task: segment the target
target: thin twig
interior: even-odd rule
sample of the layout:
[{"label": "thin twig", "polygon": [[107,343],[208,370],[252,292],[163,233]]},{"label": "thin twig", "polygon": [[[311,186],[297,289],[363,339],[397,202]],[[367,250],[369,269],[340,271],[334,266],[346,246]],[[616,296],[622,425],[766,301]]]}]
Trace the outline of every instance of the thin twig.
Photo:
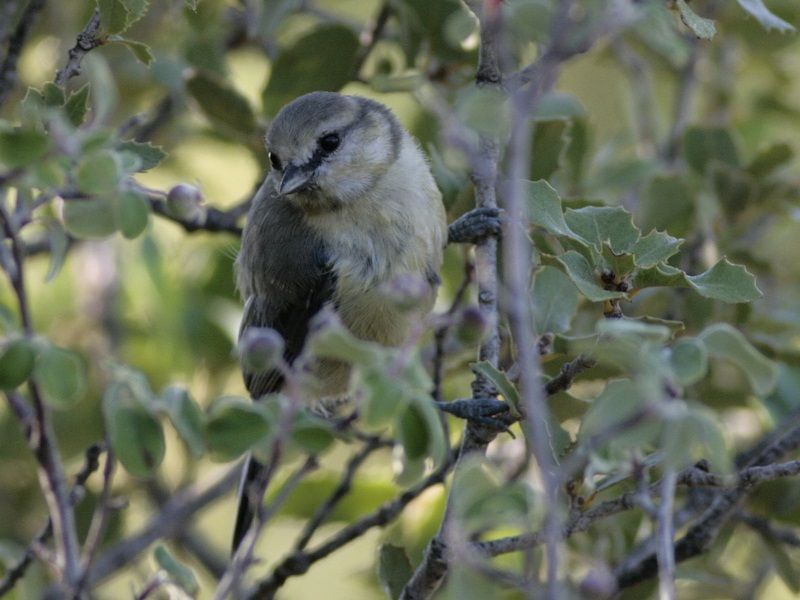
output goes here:
[{"label": "thin twig", "polygon": [[110,499],[111,488],[116,465],[116,458],[110,443],[106,440],[107,453],[103,473],[103,480],[101,492],[96,505],[85,541],[81,561],[81,576],[75,590],[75,596],[79,595],[81,590],[85,585],[92,562],[105,534],[111,512]]},{"label": "thin twig", "polygon": [[186,524],[196,519],[199,511],[229,491],[239,479],[241,469],[237,466],[217,474],[210,481],[195,485],[175,493],[168,503],[156,514],[136,533],[117,543],[98,556],[89,572],[88,582],[92,586],[127,565],[157,540],[177,536],[185,528]]},{"label": "thin twig", "polygon": [[673,517],[674,499],[677,477],[674,469],[666,468],[663,474],[660,489],[661,501],[657,513],[657,534],[658,542],[657,551],[659,582],[659,600],[675,600],[675,582],[674,529]]},{"label": "thin twig", "polygon": [[337,486],[324,503],[319,506],[312,517],[307,521],[300,535],[295,543],[294,552],[298,552],[304,550],[318,528],[328,517],[341,500],[350,492],[353,480],[359,468],[374,451],[391,444],[375,436],[366,443],[360,451],[352,456],[348,462]]},{"label": "thin twig", "polygon": [[[223,600],[240,585],[242,577],[252,562],[252,557],[261,532],[266,524],[306,475],[318,467],[318,462],[314,456],[309,456],[299,468],[282,484],[276,497],[268,507],[256,511],[256,517],[238,547],[214,594],[214,600]],[[280,446],[275,446],[273,451],[271,465],[277,465],[281,454],[279,450]],[[263,490],[259,490],[261,497],[267,486],[263,485]],[[262,498],[258,497],[258,506]],[[266,478],[268,484],[270,478]],[[243,494],[247,491],[245,487]]]},{"label": "thin twig", "polygon": [[345,527],[317,547],[290,554],[277,565],[270,576],[258,582],[256,586],[244,596],[251,600],[273,598],[275,593],[289,578],[306,573],[312,565],[361,536],[371,528],[384,526],[394,521],[407,505],[429,488],[442,483],[454,465],[456,452],[452,451],[439,468],[417,485],[404,492],[394,499],[385,503],[368,515]]},{"label": "thin twig", "polygon": [[[497,253],[498,243],[496,236],[488,236],[475,245],[475,269],[478,288],[478,307],[490,328],[479,349],[479,360],[497,366],[500,353],[500,341],[497,299],[498,279]],[[447,564],[444,550],[453,499],[449,497],[440,528],[427,547],[422,560],[402,591],[401,600],[415,600],[429,597],[438,587],[447,570]],[[500,88],[503,78],[499,60],[498,37],[500,11],[496,8],[492,10],[487,2],[480,6],[474,3],[469,6],[479,18],[481,34],[480,52],[476,74],[476,85]],[[475,189],[476,208],[498,209],[496,194],[497,172],[500,150],[498,141],[487,136],[481,136],[471,175],[472,182]],[[483,452],[486,446],[495,436],[497,432],[468,421],[462,437],[459,455],[459,462],[472,452]],[[479,373],[472,382],[472,396],[480,400],[496,398],[497,392],[492,384]]]},{"label": "thin twig", "polygon": [[68,51],[68,61],[62,69],[57,72],[54,82],[58,86],[63,87],[69,79],[78,75],[81,73],[81,63],[86,54],[103,43],[97,36],[100,26],[100,16],[99,11],[95,10],[90,19],[82,31],[77,36],[75,45]]},{"label": "thin twig", "polygon": [[[53,534],[52,520],[48,518],[46,524],[25,551],[21,559],[15,564],[9,567],[0,582],[0,597],[9,592],[24,575],[31,564],[37,553],[36,548],[44,546]],[[85,494],[85,486],[88,479],[99,467],[99,457],[104,448],[99,444],[93,444],[84,452],[85,458],[84,463],[81,469],[75,476],[75,482],[70,493],[70,499],[73,505],[78,503]]]},{"label": "thin twig", "polygon": [[[223,575],[228,565],[227,557],[215,550],[209,540],[190,526],[181,530],[175,538],[177,544],[191,554],[203,567],[209,573],[218,581]],[[159,510],[171,499],[171,491],[164,486],[159,480],[155,479],[147,484],[147,491],[150,497],[157,505]]]},{"label": "thin twig", "polygon": [[3,104],[13,89],[17,80],[17,68],[18,60],[37,15],[45,7],[45,0],[31,0],[25,9],[14,31],[9,40],[7,52],[0,67],[0,107]]},{"label": "thin twig", "polygon": [[[63,571],[63,579],[68,587],[75,586],[79,573],[79,547],[74,515],[70,502],[69,492],[60,455],[50,421],[49,409],[45,404],[35,381],[29,380],[28,385],[33,406],[34,427],[30,427],[30,422],[24,423],[28,443],[38,462],[43,492],[48,505],[55,536],[59,566]],[[14,265],[13,272],[7,272],[16,298],[24,335],[30,339],[34,333],[25,283],[24,268],[24,247],[14,223],[4,205],[0,203],[0,226],[6,238],[10,241]],[[9,401],[19,393],[12,391],[6,391]],[[13,403],[24,404],[24,399],[17,398]]]}]

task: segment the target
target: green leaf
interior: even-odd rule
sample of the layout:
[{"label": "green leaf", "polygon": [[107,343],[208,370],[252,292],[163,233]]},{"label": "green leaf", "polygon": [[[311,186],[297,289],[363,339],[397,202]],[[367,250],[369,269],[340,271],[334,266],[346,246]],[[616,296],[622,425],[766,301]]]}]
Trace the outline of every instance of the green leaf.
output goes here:
[{"label": "green leaf", "polygon": [[125,238],[130,239],[134,239],[144,232],[147,226],[150,212],[150,207],[146,200],[142,196],[135,192],[131,191],[126,191],[116,197],[114,204],[114,209],[116,226]]},{"label": "green leaf", "polygon": [[468,87],[460,92],[456,107],[456,112],[460,120],[468,127],[474,131],[486,136],[505,137],[509,131],[510,119],[510,111],[507,99],[503,92],[492,87]]},{"label": "green leaf", "polygon": [[91,199],[89,200],[70,200],[64,204],[63,213],[64,226],[69,233],[78,239],[94,239],[107,237],[116,231],[116,218],[113,203],[105,199]]},{"label": "green leaf", "polygon": [[118,145],[117,150],[122,151],[131,152],[141,159],[140,171],[146,171],[158,166],[167,155],[167,154],[160,146],[156,146],[148,142],[144,143],[133,141],[125,141]]},{"label": "green leaf", "polygon": [[215,124],[247,137],[251,137],[257,128],[255,116],[249,101],[233,87],[216,75],[209,72],[197,72],[186,83],[188,92],[197,102],[205,115]]},{"label": "green leaf", "polygon": [[292,45],[282,50],[273,64],[269,80],[262,94],[264,110],[269,115],[275,115],[281,107],[302,94],[317,90],[322,91],[337,91],[354,77],[356,54],[360,46],[357,36],[353,31],[346,27],[338,25],[323,25],[313,29],[311,33],[300,38]]},{"label": "green leaf", "polygon": [[528,181],[527,186],[527,214],[530,224],[541,227],[551,233],[573,239],[580,240],[579,236],[567,225],[562,208],[561,200],[553,187],[545,181]]},{"label": "green leaf", "polygon": [[660,264],[648,269],[643,269],[637,272],[632,282],[634,289],[641,289],[649,287],[690,287],[704,297],[723,301],[729,303],[750,302],[763,296],[756,285],[754,276],[741,265],[734,265],[723,258],[710,269],[702,274],[691,276],[676,268],[665,264]]},{"label": "green leaf", "polygon": [[580,441],[585,442],[594,435],[605,432],[609,428],[633,415],[644,406],[644,398],[640,391],[632,380],[610,380],[603,391],[592,403],[581,423],[578,437]]},{"label": "green leaf", "polygon": [[407,407],[398,420],[398,441],[403,448],[406,458],[412,461],[426,457],[430,441],[430,437],[425,419],[417,405],[413,404]]},{"label": "green leaf", "polygon": [[486,529],[515,522],[524,523],[529,518],[530,498],[529,493],[520,485],[512,483],[501,486],[494,475],[492,467],[476,457],[470,457],[462,462],[455,474],[453,482],[453,513],[465,529],[470,530]]},{"label": "green leaf", "polygon": [[137,60],[148,67],[153,63],[154,59],[150,46],[144,43],[117,36],[110,36],[109,41],[122,44],[126,46]]},{"label": "green leaf", "polygon": [[49,245],[50,265],[47,273],[45,277],[45,282],[48,282],[55,278],[60,271],[63,265],[69,245],[69,239],[60,222],[51,218],[41,219],[47,231],[47,238]]},{"label": "green leaf", "polygon": [[42,95],[46,106],[57,107],[63,106],[66,100],[63,89],[51,82],[44,83],[42,90]]},{"label": "green leaf", "polygon": [[570,328],[571,321],[577,311],[579,299],[576,287],[566,275],[556,268],[545,266],[538,270],[534,278],[532,289],[535,327],[538,334],[549,333],[563,333]]},{"label": "green leaf", "polygon": [[110,150],[101,150],[85,156],[80,162],[77,171],[77,183],[80,190],[89,194],[108,194],[116,191],[122,175],[118,155]]},{"label": "green leaf", "polygon": [[731,462],[724,435],[719,423],[718,416],[699,404],[690,403],[682,410],[669,412],[670,417],[665,420],[662,432],[662,447],[664,451],[665,464],[677,469],[682,469],[702,458],[710,462],[712,471],[725,474],[731,471]]},{"label": "green leaf", "polygon": [[556,257],[557,261],[564,265],[568,275],[579,290],[587,299],[593,302],[600,302],[606,300],[620,298],[624,298],[625,294],[621,292],[606,290],[598,284],[599,278],[592,267],[583,255],[575,251],[571,250]]},{"label": "green leaf", "polygon": [[163,545],[159,544],[154,550],[153,555],[157,565],[168,574],[170,582],[176,585],[183,591],[191,597],[196,597],[200,590],[198,582],[194,573],[191,569],[174,558]]},{"label": "green leaf", "polygon": [[570,123],[566,118],[547,120],[536,120],[531,151],[532,160],[530,174],[531,180],[542,180],[550,178],[561,166],[569,140],[568,132],[570,128]]},{"label": "green leaf", "polygon": [[633,223],[631,214],[622,207],[595,207],[589,206],[577,210],[569,209],[565,212],[565,220],[571,231],[595,246],[598,251],[602,251],[603,244],[608,243],[612,251],[616,254],[629,253],[640,237],[640,231]]},{"label": "green leaf", "polygon": [[9,390],[16,388],[27,380],[33,371],[36,362],[37,350],[33,343],[26,339],[16,339],[5,344],[0,355],[0,389]]},{"label": "green leaf", "polygon": [[186,389],[178,386],[169,386],[161,394],[159,400],[174,427],[194,457],[200,457],[205,450],[204,430],[205,426],[205,415]]},{"label": "green leaf", "polygon": [[633,247],[631,251],[633,255],[634,262],[637,267],[646,268],[652,267],[659,263],[664,262],[679,251],[680,247],[683,243],[683,240],[671,236],[664,232],[656,231],[651,231],[648,235],[640,238]]},{"label": "green leaf", "polygon": [[643,231],[648,231],[656,229],[667,231],[674,235],[684,236],[694,228],[695,216],[695,200],[693,192],[683,177],[676,175],[659,175],[652,178],[647,185],[642,200],[641,208],[637,215],[637,222]]},{"label": "green leaf", "polygon": [[794,155],[794,151],[790,145],[783,142],[778,142],[770,145],[759,151],[747,167],[747,171],[756,178],[762,178],[769,175],[777,169],[791,161]]},{"label": "green leaf", "polygon": [[707,271],[701,274],[693,276],[685,276],[688,282],[700,295],[730,303],[749,302],[761,298],[762,294],[756,284],[755,278],[744,266],[732,264],[723,258]]},{"label": "green leaf", "polygon": [[92,124],[106,123],[109,119],[118,102],[119,94],[115,78],[108,63],[101,53],[89,53],[84,60],[92,92],[90,97],[92,108]]},{"label": "green leaf", "polygon": [[727,324],[719,323],[706,328],[698,337],[705,345],[712,357],[727,359],[741,369],[747,378],[754,392],[762,397],[767,394],[776,386],[778,375],[778,368],[774,363],[766,358],[752,346],[742,333]]},{"label": "green leaf", "polygon": [[213,403],[208,412],[206,426],[206,441],[216,460],[225,461],[233,460],[248,450],[255,444],[265,439],[270,433],[272,429],[272,424],[263,411],[239,398],[223,397]]},{"label": "green leaf", "polygon": [[714,472],[725,474],[731,473],[733,465],[726,441],[725,436],[718,414],[711,411],[699,404],[691,403],[690,406],[696,432],[696,437],[702,448],[702,456],[708,460]]},{"label": "green leaf", "polygon": [[545,121],[557,119],[585,119],[587,116],[587,111],[576,96],[571,94],[557,91],[551,91],[543,95],[536,107],[534,115],[536,121]]},{"label": "green leaf", "polygon": [[728,215],[735,215],[747,208],[748,204],[755,198],[757,190],[755,181],[749,173],[737,168],[733,168],[720,164],[715,164],[710,168],[713,188],[719,202]]},{"label": "green leaf", "polygon": [[740,167],[739,156],[732,136],[729,130],[719,127],[702,127],[696,126],[688,128],[684,136],[684,156],[690,167],[699,173],[704,173],[714,160],[733,167]]},{"label": "green leaf", "polygon": [[757,530],[761,536],[765,547],[772,560],[775,571],[787,588],[796,596],[800,593],[800,571],[789,553],[792,551],[797,552],[796,548],[790,549],[781,541],[763,531]]},{"label": "green leaf", "polygon": [[683,385],[691,385],[701,379],[706,375],[708,368],[708,353],[704,344],[696,339],[690,338],[686,338],[676,343],[672,348],[670,354],[670,363],[675,374],[679,382]]},{"label": "green leaf", "polygon": [[404,548],[396,545],[386,543],[381,545],[379,550],[378,573],[380,581],[386,593],[391,600],[398,600],[402,593],[404,587],[410,579],[413,572],[413,568]]},{"label": "green leaf", "polygon": [[34,377],[40,387],[45,399],[49,405],[58,408],[69,408],[85,396],[87,384],[85,364],[79,355],[71,351],[54,346],[48,345],[40,354],[34,373]]},{"label": "green leaf", "polygon": [[329,358],[344,361],[352,364],[375,365],[385,360],[386,352],[380,345],[365,341],[357,338],[339,322],[314,333],[309,341],[309,348],[314,355],[320,358]]},{"label": "green leaf", "polygon": [[117,34],[127,29],[129,23],[130,13],[123,0],[96,0],[98,9],[100,13],[100,18],[102,30],[106,34]]},{"label": "green leaf", "polygon": [[76,127],[80,126],[83,122],[85,117],[89,95],[90,87],[88,82],[70,95],[65,104],[65,114],[72,125]]},{"label": "green leaf", "polygon": [[470,367],[473,372],[481,375],[487,379],[503,397],[512,409],[516,411],[516,416],[519,416],[519,411],[521,402],[521,398],[518,391],[513,383],[508,378],[507,374],[501,371],[489,362],[484,361],[470,364]]},{"label": "green leaf", "polygon": [[129,12],[128,27],[144,17],[149,7],[149,0],[123,0]]},{"label": "green leaf", "polygon": [[767,8],[762,0],[737,0],[740,6],[747,12],[757,19],[765,29],[776,29],[780,31],[794,31],[795,29],[792,25],[774,14]]},{"label": "green leaf", "polygon": [[300,413],[292,430],[292,440],[310,454],[318,454],[326,450],[334,441],[334,436],[331,430],[330,423],[318,417],[305,413]]},{"label": "green leaf", "polygon": [[383,369],[363,367],[357,370],[359,386],[365,390],[365,395],[361,410],[361,417],[365,426],[373,430],[388,426],[408,402],[410,397],[406,386],[395,377],[388,376]]},{"label": "green leaf", "polygon": [[166,449],[163,431],[160,424],[144,404],[143,394],[135,380],[122,379],[112,382],[106,390],[103,399],[103,409],[107,429],[112,446],[121,463],[130,474],[139,477],[149,476],[162,462]]},{"label": "green leaf", "polygon": [[425,463],[432,459],[434,466],[438,465],[445,458],[446,444],[439,415],[428,396],[422,396],[414,399],[400,415],[395,422],[396,439],[402,451],[400,464],[402,468],[396,479],[403,485],[411,483],[423,474]]},{"label": "green leaf", "polygon": [[685,0],[677,0],[676,4],[683,22],[698,38],[705,39],[712,39],[716,32],[714,21],[699,16],[688,6]]},{"label": "green leaf", "polygon": [[622,337],[635,337],[640,344],[642,340],[652,341],[658,343],[663,343],[670,339],[672,335],[670,328],[664,325],[655,323],[648,323],[641,320],[622,318],[620,319],[607,319],[598,321],[595,328],[598,334],[619,338]]},{"label": "green leaf", "polygon": [[49,139],[45,132],[37,130],[17,128],[15,129],[0,129],[0,162],[9,168],[25,167],[31,165],[42,158],[49,148]]}]

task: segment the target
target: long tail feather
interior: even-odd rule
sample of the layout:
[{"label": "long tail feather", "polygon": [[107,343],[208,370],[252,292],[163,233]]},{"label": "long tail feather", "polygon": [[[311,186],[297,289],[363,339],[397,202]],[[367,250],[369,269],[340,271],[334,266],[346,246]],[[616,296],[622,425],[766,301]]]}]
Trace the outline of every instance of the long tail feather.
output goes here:
[{"label": "long tail feather", "polygon": [[232,541],[232,554],[236,552],[241,542],[252,523],[256,514],[256,508],[251,501],[251,495],[249,492],[250,485],[255,481],[262,472],[265,466],[249,455],[243,465],[242,476],[239,488],[238,495],[239,500]]}]

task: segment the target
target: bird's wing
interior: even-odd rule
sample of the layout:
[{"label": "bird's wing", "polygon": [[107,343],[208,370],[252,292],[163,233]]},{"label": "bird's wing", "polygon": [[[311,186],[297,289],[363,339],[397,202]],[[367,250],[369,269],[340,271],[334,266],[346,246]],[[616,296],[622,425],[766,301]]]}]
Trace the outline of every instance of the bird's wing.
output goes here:
[{"label": "bird's wing", "polygon": [[[287,294],[280,289],[280,285],[275,286],[274,294],[266,295],[251,295],[246,302],[239,337],[250,327],[267,327],[275,329],[284,338],[285,346],[284,359],[291,364],[301,352],[308,332],[309,322],[333,298],[335,286],[335,276],[330,268],[325,264],[319,264],[313,277],[307,279],[308,287],[298,294]],[[254,400],[280,389],[282,378],[279,372],[275,369],[261,372],[243,372],[246,387]]]}]

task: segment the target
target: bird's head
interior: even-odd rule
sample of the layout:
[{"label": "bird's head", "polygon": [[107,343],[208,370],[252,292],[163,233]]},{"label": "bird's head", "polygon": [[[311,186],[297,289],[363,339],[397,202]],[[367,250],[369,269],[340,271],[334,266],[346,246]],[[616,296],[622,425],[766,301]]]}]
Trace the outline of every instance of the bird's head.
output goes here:
[{"label": "bird's head", "polygon": [[377,184],[399,155],[404,131],[393,114],[384,105],[368,99],[328,92],[314,92],[300,97],[284,107],[274,119],[267,135],[267,143],[271,165],[275,174],[279,193],[288,197],[304,210],[315,212],[334,209],[362,198]]}]

